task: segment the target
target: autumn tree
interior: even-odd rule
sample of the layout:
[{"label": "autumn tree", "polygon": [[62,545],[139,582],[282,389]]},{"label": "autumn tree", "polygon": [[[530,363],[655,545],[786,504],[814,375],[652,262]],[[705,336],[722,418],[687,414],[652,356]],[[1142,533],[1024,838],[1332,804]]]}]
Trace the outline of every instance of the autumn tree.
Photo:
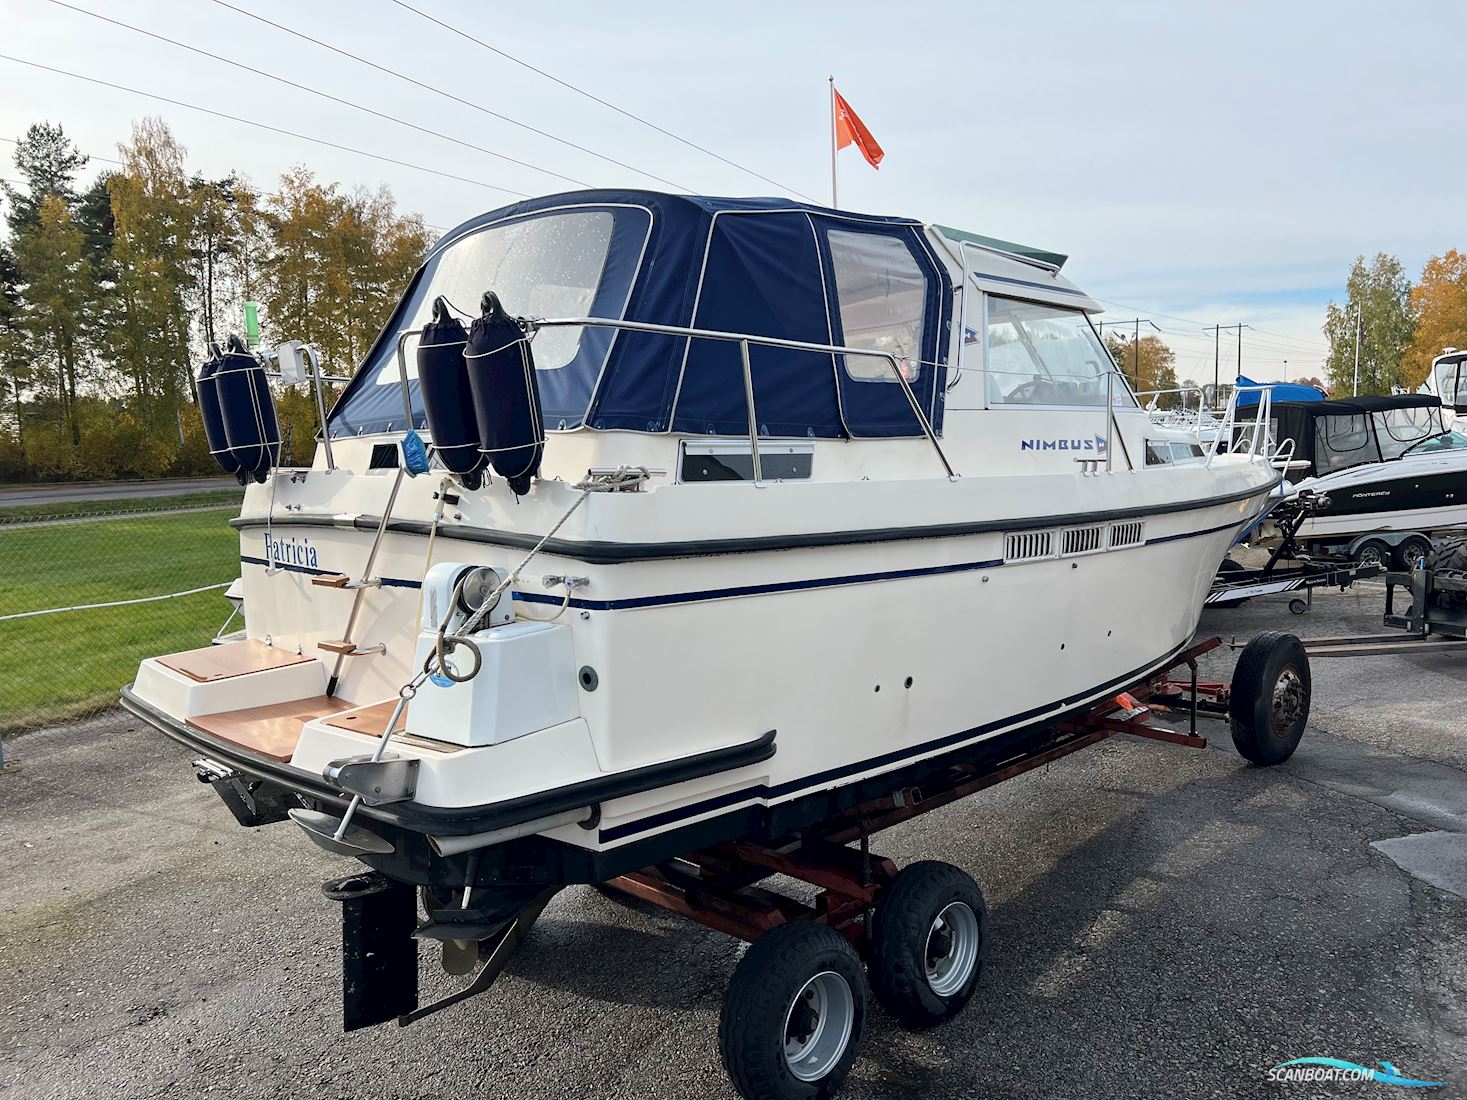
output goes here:
[{"label": "autumn tree", "polygon": [[22,284],[20,271],[14,253],[5,242],[0,241],[0,372],[3,376],[7,391],[5,395],[13,410],[16,444],[24,444],[24,414],[22,393],[30,378],[28,359],[24,352],[22,328]]},{"label": "autumn tree", "polygon": [[146,118],[134,124],[131,144],[119,145],[124,167],[108,181],[116,233],[112,253],[117,275],[115,292],[116,314],[110,347],[117,368],[127,376],[140,418],[156,426],[175,420],[186,393],[191,393],[190,341],[191,251],[195,206],[183,168],[183,151],[161,119]]},{"label": "autumn tree", "polygon": [[21,327],[29,339],[28,351],[35,365],[49,374],[61,413],[61,424],[74,447],[81,442],[77,406],[79,369],[87,352],[89,305],[95,290],[91,269],[84,255],[85,240],[62,197],[48,193],[38,206],[36,224],[16,236],[15,256],[23,287]]},{"label": "autumn tree", "polygon": [[1354,393],[1357,316],[1359,310],[1359,392],[1365,394],[1391,394],[1393,386],[1407,384],[1402,362],[1404,352],[1412,340],[1414,326],[1411,299],[1412,286],[1397,258],[1381,252],[1367,265],[1364,256],[1356,257],[1347,281],[1347,302],[1343,305],[1330,301],[1323,331],[1331,346],[1325,365],[1333,394],[1344,396]]},{"label": "autumn tree", "polygon": [[1403,385],[1414,390],[1427,378],[1432,360],[1448,347],[1467,348],[1467,254],[1452,249],[1428,260],[1423,270],[1420,282],[1411,292],[1411,304],[1415,317],[1414,337],[1403,355],[1402,364]]},{"label": "autumn tree", "polygon": [[229,318],[239,317],[239,303],[251,299],[254,268],[250,254],[258,247],[259,215],[254,191],[237,175],[233,173],[219,180],[208,180],[196,174],[189,182],[194,218],[190,249],[201,334],[205,345],[221,339],[229,327]]},{"label": "autumn tree", "polygon": [[433,240],[419,216],[400,216],[387,189],[343,195],[335,185],[319,185],[310,171],[299,167],[281,177],[279,190],[267,199],[263,213],[271,241],[268,262],[263,266],[260,280],[271,336],[305,338],[320,347],[323,360],[336,373],[351,373],[369,347]]},{"label": "autumn tree", "polygon": [[[1143,336],[1138,342],[1111,331],[1105,338],[1106,346],[1116,364],[1136,393],[1178,388],[1175,371],[1175,355],[1172,349],[1156,335]],[[1178,395],[1170,394],[1158,399],[1158,407],[1170,407],[1176,403]]]}]

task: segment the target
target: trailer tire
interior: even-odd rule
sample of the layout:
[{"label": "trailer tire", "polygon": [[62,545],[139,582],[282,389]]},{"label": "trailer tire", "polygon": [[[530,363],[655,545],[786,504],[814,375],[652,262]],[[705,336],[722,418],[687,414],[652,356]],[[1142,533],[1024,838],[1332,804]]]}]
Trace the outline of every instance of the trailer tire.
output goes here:
[{"label": "trailer tire", "polygon": [[[1220,562],[1217,572],[1215,582],[1226,581],[1228,574],[1236,574],[1244,571],[1245,567],[1232,559],[1226,557]],[[1220,601],[1209,605],[1215,608],[1236,608],[1246,602],[1246,598]]]},{"label": "trailer tire", "polygon": [[1300,640],[1292,634],[1270,631],[1257,635],[1244,649],[1235,668],[1229,705],[1231,735],[1238,752],[1252,763],[1271,767],[1292,757],[1308,721],[1312,689],[1308,657]]},{"label": "trailer tire", "polygon": [[[1467,537],[1451,537],[1434,543],[1426,559],[1426,568],[1434,574],[1445,573],[1467,574]],[[1450,608],[1467,606],[1467,594],[1459,590],[1433,590],[1431,600],[1438,606]]]},{"label": "trailer tire", "polygon": [[1378,566],[1383,570],[1387,568],[1391,560],[1391,552],[1389,547],[1384,541],[1372,538],[1366,540],[1357,547],[1352,556],[1352,560],[1359,565],[1373,565]]},{"label": "trailer tire", "polygon": [[725,995],[719,1025],[719,1045],[722,1062],[737,1091],[748,1100],[822,1100],[834,1094],[851,1068],[863,1029],[867,998],[865,976],[856,952],[840,934],[822,924],[801,921],[777,926],[759,937],[739,961]]},{"label": "trailer tire", "polygon": [[930,1026],[951,1018],[964,1008],[980,980],[988,942],[986,906],[979,886],[967,873],[948,863],[922,860],[903,869],[877,897],[870,943],[869,971],[872,989],[881,1004],[896,1017],[913,1026]]},{"label": "trailer tire", "polygon": [[1432,551],[1432,542],[1423,536],[1413,535],[1400,542],[1393,552],[1394,562],[1398,569],[1407,572],[1414,572],[1419,566],[1424,567]]}]

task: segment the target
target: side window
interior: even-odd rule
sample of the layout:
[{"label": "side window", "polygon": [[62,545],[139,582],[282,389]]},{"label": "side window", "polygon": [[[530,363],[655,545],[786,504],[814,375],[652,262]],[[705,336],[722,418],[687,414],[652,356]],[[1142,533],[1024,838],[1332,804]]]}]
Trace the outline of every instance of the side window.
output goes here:
[{"label": "side window", "polygon": [[[849,347],[870,348],[910,360],[903,368],[909,383],[919,377],[922,338],[927,298],[927,278],[903,240],[894,236],[833,230],[826,234],[831,256],[843,343]],[[844,356],[846,373],[855,380],[896,382],[889,361],[876,356]]]},{"label": "side window", "polygon": [[[989,295],[987,299],[987,349],[986,368],[989,404],[997,405],[1105,406],[1108,373],[1114,369],[1109,353],[1104,349],[1083,311]],[[1114,374],[1110,393],[1115,406],[1131,407],[1136,403],[1122,377]]]},{"label": "side window", "polygon": [[1166,441],[1148,439],[1145,444],[1146,462],[1147,466],[1171,464],[1172,459],[1171,449]]},{"label": "side window", "polygon": [[1329,416],[1321,418],[1316,422],[1316,465],[1320,474],[1376,460],[1373,447],[1369,447],[1371,436],[1368,418],[1359,414],[1347,416]]}]

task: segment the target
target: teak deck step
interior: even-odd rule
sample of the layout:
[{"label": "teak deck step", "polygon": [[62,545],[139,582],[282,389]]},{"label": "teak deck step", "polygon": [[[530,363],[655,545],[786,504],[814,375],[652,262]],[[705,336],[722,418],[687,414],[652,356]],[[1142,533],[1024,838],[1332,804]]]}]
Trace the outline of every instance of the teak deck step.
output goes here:
[{"label": "teak deck step", "polygon": [[205,683],[312,661],[317,658],[294,653],[266,645],[258,640],[249,639],[243,641],[211,646],[164,656],[157,658],[159,664],[185,675],[198,682]]},{"label": "teak deck step", "polygon": [[193,717],[187,720],[188,725],[207,733],[280,762],[287,762],[293,754],[306,722],[352,708],[355,704],[324,696],[317,696],[303,699]]},{"label": "teak deck step", "polygon": [[361,646],[349,640],[323,640],[317,642],[317,648],[344,656],[361,656],[385,653],[385,643],[379,643],[368,646]]},{"label": "teak deck step", "polygon": [[[396,704],[395,698],[326,718],[325,725],[379,738],[385,729],[387,721]],[[462,751],[464,746],[407,733],[406,728],[409,707],[405,707],[394,733],[394,741],[446,753]]]}]

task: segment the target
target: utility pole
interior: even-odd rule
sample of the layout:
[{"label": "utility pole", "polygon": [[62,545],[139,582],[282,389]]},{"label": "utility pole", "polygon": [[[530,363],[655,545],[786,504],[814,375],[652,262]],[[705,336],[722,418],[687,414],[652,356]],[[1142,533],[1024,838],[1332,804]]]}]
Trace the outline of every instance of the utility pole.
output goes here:
[{"label": "utility pole", "polygon": [[1148,318],[1135,318],[1127,321],[1116,321],[1100,322],[1095,325],[1103,340],[1104,328],[1108,326],[1115,327],[1129,325],[1133,327],[1133,377],[1131,381],[1134,389],[1140,390],[1139,359],[1139,326],[1143,323],[1150,325],[1157,333],[1162,331]]},{"label": "utility pole", "polygon": [[1236,324],[1237,332],[1237,376],[1241,377],[1241,368],[1242,332],[1245,327],[1250,327],[1240,322]]},{"label": "utility pole", "polygon": [[1214,325],[1214,376],[1213,399],[1215,403],[1216,397],[1220,384],[1219,372],[1220,368],[1220,325]]},{"label": "utility pole", "polygon": [[1352,396],[1358,396],[1360,351],[1362,324],[1362,307],[1357,303],[1356,312],[1356,322],[1354,357],[1354,372]]}]

